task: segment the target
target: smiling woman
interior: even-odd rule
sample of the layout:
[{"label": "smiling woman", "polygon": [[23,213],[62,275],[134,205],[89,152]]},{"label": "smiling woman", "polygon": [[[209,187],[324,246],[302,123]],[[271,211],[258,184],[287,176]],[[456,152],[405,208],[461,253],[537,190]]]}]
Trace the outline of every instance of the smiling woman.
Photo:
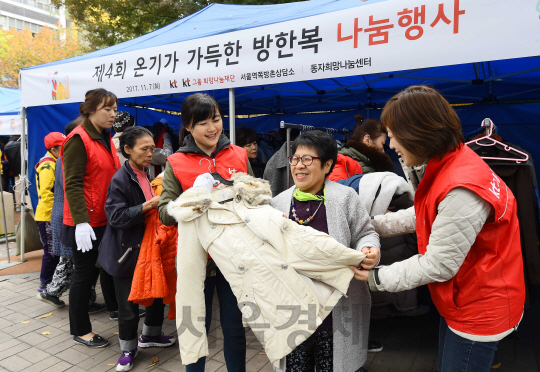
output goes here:
[{"label": "smiling woman", "polygon": [[[289,158],[291,171],[295,186],[281,193],[273,199],[272,206],[281,211],[291,219],[302,225],[306,225],[328,234],[346,246],[361,251],[367,255],[362,264],[363,268],[372,268],[379,260],[379,239],[370,223],[370,218],[358,195],[352,188],[337,184],[327,179],[337,161],[337,143],[329,134],[314,130],[302,134],[293,142],[292,151],[294,155]],[[334,371],[361,371],[367,355],[367,341],[371,303],[367,284],[356,281],[352,281],[347,294],[347,303],[340,301],[335,309],[308,339],[294,349],[286,358],[286,370],[294,372],[306,370],[301,366],[316,366],[318,371],[325,372]],[[333,324],[339,324],[352,331],[346,335],[341,332],[334,332]],[[341,315],[354,313],[354,322],[347,316]]]},{"label": "smiling woman", "polygon": [[[168,157],[162,182],[163,188],[159,204],[159,218],[164,225],[171,226],[177,223],[176,219],[169,215],[167,211],[167,206],[169,202],[177,199],[183,192],[192,187],[198,176],[211,172],[218,172],[223,178],[228,179],[236,172],[243,172],[253,175],[248,160],[246,150],[230,143],[229,139],[222,133],[223,128],[222,121],[223,114],[221,108],[215,99],[206,94],[199,93],[188,96],[181,107],[182,126],[180,141],[183,145],[177,152]],[[238,307],[236,298],[227,282],[211,258],[207,259],[207,275],[204,288],[206,313],[205,326],[208,334],[212,316],[212,301],[215,288],[217,291],[224,337],[226,366],[228,371],[245,372],[246,344],[245,333],[242,322],[242,316]],[[201,350],[199,360],[195,363],[186,366],[186,372],[204,372],[206,358]]]},{"label": "smiling woman", "polygon": [[[356,279],[367,281],[373,291],[399,292],[427,284],[434,303],[440,314],[438,372],[489,371],[498,342],[516,329],[522,317],[525,293],[519,226],[516,201],[511,192],[480,157],[464,144],[460,119],[454,110],[439,92],[427,86],[411,86],[393,97],[387,102],[381,115],[381,122],[387,128],[391,147],[400,155],[407,166],[426,165],[423,173],[417,172],[419,180],[414,199],[419,254],[402,261],[368,270],[354,270]],[[492,184],[498,184],[501,192],[496,194],[489,189]]]}]

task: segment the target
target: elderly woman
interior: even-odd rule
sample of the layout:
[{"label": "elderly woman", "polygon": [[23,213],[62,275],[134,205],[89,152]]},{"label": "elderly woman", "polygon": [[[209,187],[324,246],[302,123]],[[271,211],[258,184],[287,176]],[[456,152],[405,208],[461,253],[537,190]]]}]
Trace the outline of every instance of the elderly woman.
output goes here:
[{"label": "elderly woman", "polygon": [[525,293],[519,227],[516,211],[517,207],[514,196],[499,177],[495,175],[484,161],[465,145],[458,116],[445,99],[434,89],[424,86],[412,86],[397,94],[386,104],[380,120],[387,129],[391,147],[400,155],[406,167],[427,164],[415,195],[416,226],[419,254],[400,262],[369,270],[352,268],[359,280],[368,281],[372,290],[396,292],[428,284],[432,298],[441,316],[440,324],[438,372],[489,371],[498,342],[516,328],[522,318]]},{"label": "elderly woman", "polygon": [[131,127],[124,130],[119,138],[119,146],[123,156],[127,160],[111,180],[108,190],[105,208],[108,223],[99,250],[98,261],[102,268],[113,277],[116,297],[118,304],[119,345],[121,355],[116,366],[116,371],[131,371],[138,352],[137,347],[166,347],[175,343],[175,337],[162,335],[164,305],[162,298],[156,298],[151,306],[146,308],[146,314],[141,336],[137,339],[137,332],[139,320],[139,305],[128,300],[132,285],[133,277],[145,231],[145,221],[148,213],[158,208],[159,196],[154,194],[147,173],[154,152],[155,144],[150,131],[142,127]]},{"label": "elderly woman", "polygon": [[[308,225],[329,235],[344,245],[368,254],[361,266],[366,269],[374,267],[379,260],[380,240],[370,222],[370,218],[358,195],[352,188],[334,183],[326,178],[331,172],[337,158],[337,145],[332,137],[320,131],[309,131],[297,137],[292,146],[293,156],[289,159],[292,175],[295,185],[277,196],[273,199],[272,206],[286,214],[291,219],[302,225]],[[316,366],[318,371],[361,371],[366,360],[371,302],[368,286],[363,283],[353,281],[350,286],[346,298],[342,298],[333,311],[318,328],[315,333],[286,357],[286,371],[291,372],[303,372],[314,371]]]}]

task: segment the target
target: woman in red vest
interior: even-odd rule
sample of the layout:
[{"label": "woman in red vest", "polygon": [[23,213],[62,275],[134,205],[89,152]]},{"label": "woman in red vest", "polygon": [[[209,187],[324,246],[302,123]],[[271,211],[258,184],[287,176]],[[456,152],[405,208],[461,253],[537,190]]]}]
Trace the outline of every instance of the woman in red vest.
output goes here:
[{"label": "woman in red vest", "polygon": [[[164,225],[169,226],[176,224],[176,220],[166,212],[169,201],[176,200],[184,191],[193,186],[198,176],[214,172],[219,173],[223,178],[228,179],[236,172],[243,172],[253,175],[247,156],[246,150],[230,143],[229,139],[222,133],[223,128],[222,121],[223,114],[221,108],[215,99],[208,95],[199,93],[188,96],[181,107],[182,127],[180,135],[182,146],[177,152],[168,157],[162,182],[163,188],[159,203],[159,218]],[[219,298],[221,322],[224,336],[224,353],[228,372],[245,372],[246,342],[241,313],[237,305],[237,300],[232,291],[230,286],[210,257],[207,264],[207,276],[204,289],[206,312],[205,326],[208,334],[211,321],[213,292],[215,287]],[[205,368],[205,357],[202,357],[195,363],[186,366],[186,372],[202,372]],[[182,259],[181,251],[177,258]],[[193,322],[199,322],[199,319],[192,319]],[[177,310],[180,311],[189,311],[189,309]]]},{"label": "woman in red vest", "polygon": [[[74,341],[89,347],[105,347],[109,342],[93,332],[88,313],[89,299],[92,286],[96,281],[100,271],[96,266],[99,245],[102,239],[107,223],[105,212],[105,204],[109,183],[120,166],[115,146],[108,131],[112,126],[116,116],[118,101],[114,94],[104,89],[96,89],[86,93],[85,101],[80,105],[81,123],[67,137],[62,147],[61,153],[64,171],[64,184],[65,196],[63,226],[61,236],[62,244],[73,249],[73,273],[69,296],[70,333],[74,336]],[[118,309],[112,277],[101,269],[101,285],[104,298],[109,311],[114,312]]]},{"label": "woman in red vest", "polygon": [[425,171],[417,188],[414,202],[419,254],[406,260],[367,271],[354,268],[356,278],[368,282],[372,290],[397,292],[428,284],[433,301],[441,316],[440,324],[438,372],[489,371],[498,341],[516,329],[522,317],[525,295],[523,269],[516,201],[510,190],[479,156],[465,145],[458,116],[446,100],[434,89],[424,86],[411,86],[387,101],[380,120],[387,129],[391,147],[400,155],[406,166],[425,165]]}]

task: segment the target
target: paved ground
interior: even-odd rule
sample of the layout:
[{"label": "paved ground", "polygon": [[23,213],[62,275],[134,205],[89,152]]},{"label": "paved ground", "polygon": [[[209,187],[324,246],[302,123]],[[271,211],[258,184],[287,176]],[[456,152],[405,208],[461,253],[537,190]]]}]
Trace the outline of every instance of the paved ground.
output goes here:
[{"label": "paved ground", "polygon": [[[108,339],[112,345],[104,349],[91,349],[73,343],[69,330],[67,306],[61,309],[54,309],[35,298],[39,279],[37,273],[15,276],[0,276],[0,371],[45,371],[49,372],[106,371],[114,370],[119,354],[117,346],[117,322],[109,320],[107,312],[91,316],[94,331]],[[436,313],[414,318],[395,318],[375,321],[372,328],[372,336],[384,343],[384,351],[370,355],[365,366],[370,372],[436,372],[438,319]],[[540,372],[540,346],[532,347],[524,345],[514,334],[499,344],[501,367],[497,371]],[[164,349],[153,348],[141,350],[133,371],[159,371],[177,372],[186,370],[181,363],[177,346]],[[222,335],[217,312],[215,312],[210,337],[210,356],[207,362],[206,372],[225,372]],[[247,330],[248,346],[246,362],[248,372],[271,372],[272,368],[260,345],[251,332]],[[163,330],[165,334],[176,334],[175,323],[166,319]],[[158,364],[149,368],[153,356],[160,358]],[[51,317],[39,318],[51,312]]]}]

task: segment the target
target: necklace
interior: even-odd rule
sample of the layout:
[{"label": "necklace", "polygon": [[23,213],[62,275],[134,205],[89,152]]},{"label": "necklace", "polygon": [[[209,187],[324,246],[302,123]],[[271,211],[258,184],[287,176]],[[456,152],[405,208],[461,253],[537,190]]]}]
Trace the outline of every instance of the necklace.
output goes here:
[{"label": "necklace", "polygon": [[[292,199],[291,204],[292,209],[291,209],[294,220],[298,223],[302,225],[308,225],[314,218],[324,201],[324,200],[321,201],[318,206],[314,213],[305,220],[300,220],[296,214],[295,205],[295,200],[293,195]],[[306,210],[309,211],[309,209]]]}]

